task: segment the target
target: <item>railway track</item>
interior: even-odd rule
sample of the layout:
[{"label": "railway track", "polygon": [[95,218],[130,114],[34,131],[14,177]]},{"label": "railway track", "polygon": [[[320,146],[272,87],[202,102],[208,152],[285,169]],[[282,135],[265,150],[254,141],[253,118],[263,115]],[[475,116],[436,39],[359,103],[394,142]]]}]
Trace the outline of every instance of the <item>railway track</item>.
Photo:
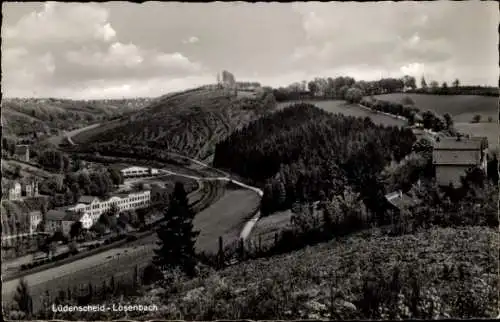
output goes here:
[{"label": "railway track", "polygon": [[[205,186],[191,193],[191,194],[188,198],[195,198],[190,204],[191,208],[197,213],[201,212],[215,202],[222,195],[223,191],[221,183],[213,181],[207,181],[203,182]],[[142,244],[144,240],[150,237],[156,233],[155,227],[165,220],[162,218],[148,225],[148,229],[145,231],[138,231],[130,233],[129,236],[134,236],[134,240],[124,241],[116,241],[116,247],[132,246],[136,244]],[[8,281],[23,277],[37,272],[40,270],[36,268],[34,272],[26,271],[20,273],[16,273],[9,276],[4,276],[3,281]],[[85,258],[79,258],[74,260],[80,260]],[[93,257],[94,254],[88,255]]]}]

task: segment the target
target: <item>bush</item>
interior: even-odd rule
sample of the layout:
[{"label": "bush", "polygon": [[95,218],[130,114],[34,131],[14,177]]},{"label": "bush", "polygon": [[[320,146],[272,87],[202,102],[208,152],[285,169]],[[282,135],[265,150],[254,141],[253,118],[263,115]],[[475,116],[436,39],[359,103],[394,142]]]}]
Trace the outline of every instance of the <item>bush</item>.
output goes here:
[{"label": "bush", "polygon": [[163,274],[160,269],[157,266],[150,264],[149,265],[145,267],[142,278],[142,284],[145,285],[149,285],[153,283],[163,279],[164,278]]},{"label": "bush", "polygon": [[127,241],[133,241],[137,240],[137,236],[133,235],[129,235],[128,237],[127,235]]},{"label": "bush", "polygon": [[472,122],[473,123],[479,123],[481,120],[481,115],[477,114],[473,117]]}]

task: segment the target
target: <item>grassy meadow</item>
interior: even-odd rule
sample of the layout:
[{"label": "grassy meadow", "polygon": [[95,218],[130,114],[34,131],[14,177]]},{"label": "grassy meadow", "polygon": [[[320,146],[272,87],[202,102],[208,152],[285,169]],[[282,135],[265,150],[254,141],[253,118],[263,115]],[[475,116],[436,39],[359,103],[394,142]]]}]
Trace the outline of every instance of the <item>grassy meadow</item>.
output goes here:
[{"label": "grassy meadow", "polygon": [[423,111],[430,110],[442,115],[448,112],[456,123],[470,122],[476,114],[480,114],[483,122],[487,122],[488,117],[492,117],[494,121],[498,119],[498,97],[467,95],[439,95],[423,94],[401,93],[393,93],[374,96],[377,99],[400,103],[405,96],[411,97],[417,107]]},{"label": "grassy meadow", "polygon": [[[347,116],[362,117],[369,117],[374,123],[389,126],[403,126],[407,124],[407,122],[402,120],[381,114],[375,112],[371,112],[362,108],[357,105],[349,104],[342,100],[324,100],[314,101],[316,100],[308,101],[306,99],[305,103],[312,104],[328,112],[336,114],[342,114]],[[279,103],[277,107],[278,110],[294,104],[294,102],[286,102],[282,103]]]}]

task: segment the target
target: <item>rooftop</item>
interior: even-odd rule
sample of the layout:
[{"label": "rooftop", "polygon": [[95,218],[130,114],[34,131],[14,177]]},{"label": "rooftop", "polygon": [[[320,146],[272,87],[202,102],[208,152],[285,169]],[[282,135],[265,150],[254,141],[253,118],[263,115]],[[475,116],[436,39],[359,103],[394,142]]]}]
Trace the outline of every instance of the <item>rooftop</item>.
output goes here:
[{"label": "rooftop", "polygon": [[68,212],[63,210],[55,209],[51,210],[49,210],[46,215],[46,220],[49,221],[62,221],[67,216]]},{"label": "rooftop", "polygon": [[85,196],[81,196],[78,200],[78,203],[88,204],[92,203],[95,199],[98,199],[98,197],[93,196],[89,196],[83,195]]},{"label": "rooftop", "polygon": [[406,209],[410,207],[418,205],[420,201],[406,194],[401,191],[396,191],[385,195],[386,200],[395,207],[401,210]]},{"label": "rooftop", "polygon": [[16,145],[15,149],[15,153],[17,154],[26,153],[26,151],[29,151],[29,146],[27,145]]},{"label": "rooftop", "polygon": [[434,149],[437,150],[483,150],[488,146],[488,142],[486,137],[472,137],[468,138],[464,137],[459,138],[453,137],[440,137],[434,144]]}]

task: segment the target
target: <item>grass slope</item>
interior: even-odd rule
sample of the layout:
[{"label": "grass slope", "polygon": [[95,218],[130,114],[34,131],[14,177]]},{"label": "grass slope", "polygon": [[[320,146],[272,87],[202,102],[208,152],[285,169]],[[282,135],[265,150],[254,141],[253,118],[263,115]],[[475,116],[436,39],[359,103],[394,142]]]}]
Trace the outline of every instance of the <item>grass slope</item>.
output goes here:
[{"label": "grass slope", "polygon": [[[487,317],[496,314],[498,264],[498,235],[494,229],[473,227],[462,229],[434,229],[414,235],[408,235],[395,238],[355,235],[344,240],[327,243],[273,258],[252,261],[228,268],[203,280],[192,281],[182,285],[180,292],[168,300],[170,304],[160,316],[173,317],[172,313],[180,312],[183,319],[240,319],[328,317],[328,313],[320,309],[329,305],[331,288],[342,293],[343,300],[357,304],[361,297],[360,277],[374,265],[388,276],[396,265],[400,268],[402,279],[407,279],[407,265],[415,264],[420,275],[423,290],[436,290],[443,306],[450,316],[458,316],[451,308],[453,298],[464,283],[471,283],[474,291],[489,289],[488,295],[477,292],[475,300],[484,300],[488,308],[483,312],[477,312],[477,317]],[[460,279],[454,272],[450,280],[444,280],[442,272],[444,264],[452,265],[464,264],[471,275]],[[197,297],[192,290],[203,286]],[[266,300],[253,302],[261,296],[265,296]]]},{"label": "grass slope", "polygon": [[417,107],[423,111],[430,110],[442,115],[446,113],[450,114],[455,122],[470,122],[475,114],[481,115],[483,121],[487,120],[490,115],[495,121],[498,117],[498,98],[494,97],[469,95],[439,95],[423,94],[401,93],[393,93],[388,94],[378,95],[374,98],[383,100],[401,103],[403,97],[407,96],[411,97]]},{"label": "grass slope", "polygon": [[[474,312],[474,317],[492,317],[497,315],[498,291],[498,233],[493,229],[478,227],[456,228],[434,228],[416,234],[390,238],[379,234],[374,230],[350,236],[340,240],[321,244],[283,255],[241,263],[218,272],[208,271],[203,276],[190,280],[178,278],[172,283],[164,284],[167,289],[157,286],[145,291],[143,295],[120,300],[122,304],[133,304],[156,303],[158,311],[148,313],[144,312],[130,313],[127,318],[147,320],[160,316],[165,319],[209,320],[224,319],[317,319],[321,318],[338,319],[366,319],[366,314],[362,313],[363,282],[368,272],[376,272],[381,279],[388,281],[395,267],[399,268],[403,297],[398,311],[404,312],[411,293],[409,289],[409,265],[415,270],[412,276],[417,278],[421,288],[423,310],[429,311],[431,301],[434,306],[434,317],[462,317],[461,306],[457,301],[466,299]],[[106,314],[107,319],[123,319],[123,313]],[[466,274],[460,275],[456,269],[463,264]],[[103,319],[103,314],[97,314],[86,318]],[[455,268],[446,274],[445,265]],[[78,315],[72,314],[71,319],[78,319]]]},{"label": "grass slope", "polygon": [[258,116],[261,110],[274,107],[272,99],[268,96],[260,97],[256,99],[240,99],[223,90],[195,89],[158,99],[145,109],[112,122],[107,122],[94,129],[80,133],[73,138],[74,142],[87,144],[96,143],[112,143],[122,145],[147,146],[165,151],[177,152],[194,157],[203,158],[212,153],[215,143],[230,133]]},{"label": "grass slope", "polygon": [[[340,100],[329,100],[319,101],[315,100],[307,101],[306,99],[305,103],[312,104],[328,112],[336,114],[339,113],[347,116],[362,117],[369,117],[374,123],[389,126],[403,126],[407,124],[405,121],[395,118],[366,110],[356,105],[350,104],[344,101]],[[281,109],[294,104],[294,103],[287,102],[278,104],[278,108]]]}]

